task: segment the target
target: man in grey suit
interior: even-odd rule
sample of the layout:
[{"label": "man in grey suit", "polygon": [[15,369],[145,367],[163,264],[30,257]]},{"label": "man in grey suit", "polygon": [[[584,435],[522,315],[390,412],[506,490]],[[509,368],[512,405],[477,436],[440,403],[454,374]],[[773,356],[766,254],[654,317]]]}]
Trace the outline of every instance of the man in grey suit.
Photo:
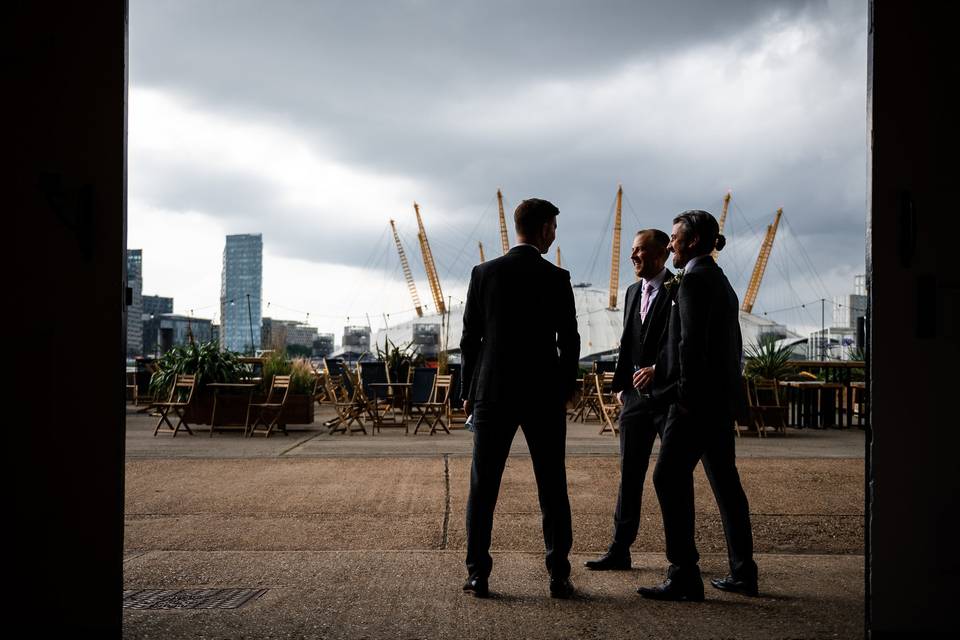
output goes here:
[{"label": "man in grey suit", "polygon": [[619,393],[623,406],[620,417],[620,484],[614,517],[613,539],[607,552],[597,560],[589,560],[584,564],[590,570],[626,570],[631,568],[630,547],[636,539],[639,528],[643,486],[655,437],[662,430],[668,406],[652,401],[649,388],[671,306],[671,293],[667,284],[674,275],[664,267],[668,254],[669,236],[656,228],[638,231],[632,245],[631,258],[638,281],[627,287],[623,329],[612,389]]},{"label": "man in grey suit", "polygon": [[663,517],[667,559],[670,563],[666,579],[661,585],[637,589],[642,596],[650,599],[703,601],[703,584],[698,565],[699,555],[695,544],[693,470],[701,460],[718,505],[727,544],[730,575],[710,581],[715,588],[753,596],[758,594],[758,570],[753,558],[753,541],[748,502],[736,468],[734,419],[743,413],[745,398],[741,377],[742,338],[739,326],[738,298],[711,253],[724,247],[725,241],[712,214],[694,209],[680,214],[674,219],[671,240],[674,267],[684,270],[678,276],[676,303],[671,308],[667,337],[656,366],[652,391],[654,399],[670,403],[653,478]]},{"label": "man in grey suit", "polygon": [[518,426],[522,429],[532,458],[542,516],[550,595],[564,599],[573,594],[568,556],[572,545],[572,528],[565,469],[566,403],[575,390],[580,346],[570,274],[541,257],[555,240],[558,209],[548,201],[530,198],[519,204],[514,214],[518,243],[506,255],[473,267],[464,312],[461,344],[464,411],[474,419],[474,447],[466,517],[468,578],[462,589],[482,598],[489,594],[488,578],[493,564],[489,551],[494,512],[504,467]]}]

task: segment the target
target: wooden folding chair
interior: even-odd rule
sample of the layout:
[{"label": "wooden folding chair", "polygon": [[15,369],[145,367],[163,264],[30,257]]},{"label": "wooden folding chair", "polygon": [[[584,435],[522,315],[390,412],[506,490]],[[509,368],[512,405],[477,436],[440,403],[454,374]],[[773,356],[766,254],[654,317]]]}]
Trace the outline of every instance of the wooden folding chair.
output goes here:
[{"label": "wooden folding chair", "polygon": [[767,380],[758,378],[753,380],[753,399],[751,411],[753,418],[753,422],[759,434],[766,435],[765,431],[767,426],[772,427],[775,432],[786,434],[787,407],[782,405],[780,401],[779,385],[776,380]]},{"label": "wooden folding chair", "polygon": [[575,406],[573,412],[572,421],[580,421],[585,423],[593,418],[602,421],[600,406],[597,397],[597,390],[596,382],[598,374],[594,373],[586,373],[582,380],[581,389]]},{"label": "wooden folding chair", "polygon": [[597,373],[594,377],[596,389],[596,400],[602,424],[599,434],[603,434],[608,431],[615,435],[619,434],[618,422],[621,409],[620,401],[611,389],[615,373],[606,373]]},{"label": "wooden folding chair", "polygon": [[[167,401],[155,403],[151,405],[160,415],[154,433],[155,437],[164,425],[163,430],[172,432],[174,438],[182,425],[190,435],[194,434],[184,418],[187,409],[193,397],[196,384],[196,376],[192,374],[178,374],[172,387]],[[172,412],[178,419],[176,426],[171,423],[168,416]]]},{"label": "wooden folding chair", "polygon": [[426,417],[426,413],[434,398],[437,373],[437,369],[429,367],[411,368],[410,386],[408,405],[411,419],[416,416],[418,418],[414,434]]},{"label": "wooden folding chair", "polygon": [[[357,387],[354,383],[349,372],[344,367],[339,375],[328,375],[326,379],[327,395],[333,399],[332,405],[336,413],[336,417],[324,423],[330,429],[329,434],[344,432],[350,435],[357,430],[367,434],[363,423],[363,413],[364,407],[362,402],[357,396]],[[354,423],[358,426],[353,428]]]},{"label": "wooden folding chair", "polygon": [[[282,420],[282,413],[289,394],[291,375],[274,375],[265,403],[251,403],[248,410],[245,432],[246,437],[250,437],[261,431],[263,432],[265,437],[269,437],[276,428],[285,435],[289,435]],[[249,421],[252,414],[254,416],[253,423]],[[271,416],[268,421],[267,416]]]},{"label": "wooden folding chair", "polygon": [[449,396],[452,380],[452,375],[446,374],[436,376],[433,388],[433,396],[430,402],[422,403],[419,407],[421,414],[414,430],[415,436],[423,423],[428,423],[430,428],[429,435],[433,435],[440,428],[450,435],[448,426],[449,416]]}]

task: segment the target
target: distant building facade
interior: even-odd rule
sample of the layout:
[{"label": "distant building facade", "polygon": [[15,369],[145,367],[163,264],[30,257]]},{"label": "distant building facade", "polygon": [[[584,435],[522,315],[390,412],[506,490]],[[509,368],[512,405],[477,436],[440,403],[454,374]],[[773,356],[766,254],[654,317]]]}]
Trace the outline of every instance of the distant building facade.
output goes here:
[{"label": "distant building facade", "polygon": [[142,295],[143,309],[143,315],[144,319],[150,316],[173,313],[173,305],[174,299],[171,297],[166,297],[154,295]]},{"label": "distant building facade", "polygon": [[331,333],[319,333],[313,342],[312,349],[313,353],[311,354],[316,358],[322,358],[330,356],[335,351],[335,336]]},{"label": "distant building facade", "polygon": [[285,351],[287,346],[294,345],[312,350],[314,341],[318,335],[318,329],[298,321],[271,319],[273,318],[262,318],[261,348],[265,350]]},{"label": "distant building facade", "polygon": [[147,329],[153,332],[154,350],[147,355],[162,355],[174,347],[188,344],[191,336],[196,343],[208,342],[212,340],[212,320],[175,314],[159,314],[143,324]]},{"label": "distant building facade", "polygon": [[142,318],[143,312],[142,291],[143,287],[142,272],[142,249],[131,249],[126,252],[127,270],[127,285],[132,291],[132,304],[127,307],[127,328],[126,332],[127,356],[132,357],[142,355],[144,351]]},{"label": "distant building facade", "polygon": [[807,355],[809,359],[843,360],[858,359],[862,357],[862,340],[863,324],[867,309],[867,298],[865,288],[865,275],[856,275],[854,281],[854,292],[843,296],[835,296],[832,301],[833,311],[832,315],[833,321],[832,325],[811,333],[808,340]]},{"label": "distant building facade", "polygon": [[345,326],[342,343],[343,350],[358,353],[369,352],[371,345],[370,341],[371,335],[371,329],[367,326]]},{"label": "distant building facade", "polygon": [[223,264],[221,284],[220,344],[222,348],[243,353],[253,353],[261,343],[262,273],[262,234],[257,234],[227,235],[223,256]]},{"label": "distant building facade", "polygon": [[413,324],[413,346],[421,356],[429,360],[437,359],[439,355],[441,343],[441,324],[423,324]]}]

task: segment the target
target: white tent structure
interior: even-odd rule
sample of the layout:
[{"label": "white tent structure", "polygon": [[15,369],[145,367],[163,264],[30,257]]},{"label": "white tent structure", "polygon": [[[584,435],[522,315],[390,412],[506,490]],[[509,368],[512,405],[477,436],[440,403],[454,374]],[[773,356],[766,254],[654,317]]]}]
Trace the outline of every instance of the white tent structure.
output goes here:
[{"label": "white tent structure", "polygon": [[[616,358],[623,327],[623,303],[625,299],[625,290],[619,293],[620,308],[612,310],[607,308],[609,293],[606,289],[593,288],[588,285],[577,285],[573,288],[581,345],[580,358],[582,362]],[[383,346],[386,337],[394,344],[404,345],[413,341],[414,326],[422,324],[442,324],[441,346],[445,341],[451,353],[458,353],[463,323],[463,303],[448,309],[449,328],[439,314],[418,318],[376,332],[375,343]],[[740,311],[740,323],[744,345],[756,343],[762,335],[774,335],[781,339],[798,339],[802,337],[790,331],[783,325],[769,319]]]}]

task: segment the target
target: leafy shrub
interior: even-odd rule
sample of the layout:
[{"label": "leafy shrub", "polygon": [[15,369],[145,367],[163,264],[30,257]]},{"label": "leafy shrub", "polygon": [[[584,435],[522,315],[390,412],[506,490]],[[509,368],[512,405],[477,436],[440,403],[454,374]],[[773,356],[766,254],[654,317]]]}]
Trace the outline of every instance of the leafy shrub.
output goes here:
[{"label": "leafy shrub", "polygon": [[221,351],[217,342],[212,341],[203,343],[194,342],[173,348],[161,357],[156,363],[157,371],[151,379],[150,391],[162,398],[173,384],[178,374],[195,374],[197,378],[197,388],[201,390],[207,383],[220,382],[236,382],[242,379],[246,372],[245,366],[239,361],[240,354],[225,350]]},{"label": "leafy shrub", "polygon": [[794,367],[789,363],[792,352],[792,346],[782,345],[778,346],[775,338],[771,336],[761,336],[757,343],[747,345],[745,349],[746,360],[743,374],[748,378],[764,378],[770,380],[777,379],[782,380],[794,374]]}]

